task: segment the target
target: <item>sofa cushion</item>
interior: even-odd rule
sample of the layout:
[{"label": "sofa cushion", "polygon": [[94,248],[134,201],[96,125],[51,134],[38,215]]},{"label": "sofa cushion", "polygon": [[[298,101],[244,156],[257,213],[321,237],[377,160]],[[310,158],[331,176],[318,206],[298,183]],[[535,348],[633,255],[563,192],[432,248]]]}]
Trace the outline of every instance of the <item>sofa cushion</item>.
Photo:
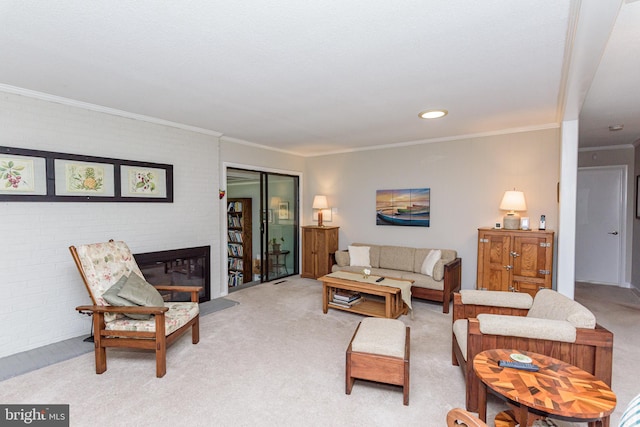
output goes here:
[{"label": "sofa cushion", "polygon": [[540,289],[534,298],[532,306],[527,315],[529,317],[556,320],[565,320],[572,324],[575,328],[581,328],[594,329],[596,325],[596,320],[594,314],[579,303],[553,290],[547,289]]},{"label": "sofa cushion", "polygon": [[492,335],[513,336],[528,338],[568,342],[575,342],[576,338],[576,328],[567,321],[504,315],[486,314],[479,314],[477,317],[479,324],[480,333]]},{"label": "sofa cushion", "polygon": [[434,249],[430,251],[428,255],[425,258],[423,263],[421,267],[420,273],[430,276],[433,276],[433,272],[435,265],[441,258],[441,250]]},{"label": "sofa cushion", "polygon": [[376,268],[380,267],[380,246],[376,245],[367,244],[361,243],[354,243],[350,246],[367,246],[371,249],[369,249],[369,254],[370,264],[372,268]]},{"label": "sofa cushion", "polygon": [[[441,258],[435,265],[432,274],[433,279],[437,281],[443,280],[444,276],[444,268],[446,264],[456,259],[458,254],[455,250],[445,249],[439,249],[441,252]],[[432,250],[433,249],[417,248],[416,247],[414,257],[413,272],[417,273],[421,273],[422,264]]]},{"label": "sofa cushion", "polygon": [[[165,335],[169,335],[195,317],[199,314],[199,307],[198,303],[188,302],[167,302],[162,305],[170,309],[165,314]],[[123,317],[107,324],[105,329],[115,331],[134,331],[155,332],[155,317],[148,320],[134,320]]]},{"label": "sofa cushion", "polygon": [[400,272],[400,278],[407,280],[414,280],[412,286],[442,291],[444,290],[444,280],[437,281],[433,278],[429,276],[418,273],[408,272]]},{"label": "sofa cushion", "polygon": [[395,246],[381,246],[380,251],[380,268],[386,268],[407,271],[413,271],[415,248]]},{"label": "sofa cushion", "polygon": [[369,317],[362,320],[356,334],[351,343],[352,351],[382,355],[401,358],[405,357],[406,326],[402,321],[395,319]]},{"label": "sofa cushion", "polygon": [[349,246],[348,249],[350,261],[350,266],[371,267],[370,259],[369,255],[370,247],[366,246]]},{"label": "sofa cushion", "polygon": [[446,263],[450,262],[449,261],[445,261],[441,258],[435,265],[433,269],[432,276],[431,276],[434,280],[438,281],[442,281],[444,277],[444,272]]},{"label": "sofa cushion", "polygon": [[459,319],[454,322],[452,327],[453,333],[460,349],[465,360],[467,359],[467,343],[468,319]]},{"label": "sofa cushion", "polygon": [[336,264],[341,267],[348,266],[350,265],[350,261],[349,252],[347,251],[337,251],[336,253],[335,251],[335,256]]},{"label": "sofa cushion", "polygon": [[509,292],[486,290],[465,289],[459,291],[461,298],[463,304],[488,306],[501,307],[524,309],[530,309],[533,303],[533,299],[530,294],[522,292]]}]

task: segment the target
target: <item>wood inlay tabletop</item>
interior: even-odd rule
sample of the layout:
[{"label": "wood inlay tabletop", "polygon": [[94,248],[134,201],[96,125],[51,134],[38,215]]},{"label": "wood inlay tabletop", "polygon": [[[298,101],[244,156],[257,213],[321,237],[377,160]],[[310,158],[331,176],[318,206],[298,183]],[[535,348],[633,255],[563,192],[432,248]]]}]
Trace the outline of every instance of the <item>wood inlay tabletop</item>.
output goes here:
[{"label": "wood inlay tabletop", "polygon": [[[589,373],[579,368],[551,357],[529,352],[506,349],[495,349],[481,352],[474,358],[473,365],[475,373],[488,388],[521,408],[526,407],[547,415],[556,416],[561,419],[588,421],[606,418],[604,424],[608,425],[608,417],[613,411],[616,405],[616,396],[606,384]],[[504,368],[497,365],[500,360],[511,360],[510,355],[514,353],[522,354],[530,357],[533,363],[539,367],[539,371],[533,372],[511,368]],[[485,391],[480,398],[481,408],[486,419],[486,388],[481,386]],[[527,411],[520,411],[525,418]]]}]

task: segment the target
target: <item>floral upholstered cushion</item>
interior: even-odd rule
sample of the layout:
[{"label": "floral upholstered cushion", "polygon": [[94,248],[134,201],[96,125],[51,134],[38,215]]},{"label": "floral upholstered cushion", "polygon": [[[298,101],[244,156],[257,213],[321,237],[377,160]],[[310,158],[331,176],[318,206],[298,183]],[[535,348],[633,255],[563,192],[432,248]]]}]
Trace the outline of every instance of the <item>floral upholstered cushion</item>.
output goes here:
[{"label": "floral upholstered cushion", "polygon": [[128,275],[130,271],[144,277],[139,269],[131,252],[125,242],[119,241],[84,245],[80,245],[76,249],[89,285],[91,293],[97,305],[108,305],[101,295],[113,285],[124,275]]},{"label": "floral upholstered cushion", "polygon": [[[163,304],[170,309],[165,314],[165,334],[169,335],[199,314],[199,307],[198,303],[186,302],[167,302]],[[119,331],[136,331],[155,332],[155,317],[148,320],[135,320],[124,317],[110,322],[106,324],[106,330]]]},{"label": "floral upholstered cushion", "polygon": [[[130,272],[134,272],[144,278],[128,246],[122,241],[114,241],[110,242],[76,246],[77,254],[84,272],[92,299],[96,305],[105,306],[110,305],[103,297],[104,292],[112,286],[124,275]],[[105,321],[112,321],[116,316],[108,312],[105,316]]]}]

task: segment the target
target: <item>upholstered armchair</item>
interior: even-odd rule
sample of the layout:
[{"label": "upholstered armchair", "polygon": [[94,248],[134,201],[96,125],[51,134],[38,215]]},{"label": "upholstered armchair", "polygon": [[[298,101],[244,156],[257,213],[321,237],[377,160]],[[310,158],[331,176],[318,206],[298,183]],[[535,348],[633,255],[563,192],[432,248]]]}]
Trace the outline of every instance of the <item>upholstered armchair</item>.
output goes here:
[{"label": "upholstered armchair", "polygon": [[[69,248],[92,301],[92,305],[75,307],[80,312],[90,312],[93,318],[96,373],[101,374],[107,370],[106,347],[123,347],[154,350],[156,357],[156,377],[163,377],[166,372],[166,348],[184,333],[191,329],[193,345],[199,343],[199,317],[198,294],[202,287],[188,286],[151,286],[146,281],[126,243],[112,240],[106,243],[73,246]],[[166,302],[160,291],[169,291],[171,295],[178,292],[186,292],[191,294],[191,302]]]},{"label": "upholstered armchair", "polygon": [[477,412],[479,381],[473,370],[473,358],[484,350],[502,348],[533,352],[553,357],[578,367],[592,374],[611,386],[613,334],[596,323],[595,316],[585,307],[573,300],[553,290],[542,289],[532,298],[530,294],[494,291],[464,290],[454,294],[452,329],[452,364],[461,366],[466,382],[466,410]]}]

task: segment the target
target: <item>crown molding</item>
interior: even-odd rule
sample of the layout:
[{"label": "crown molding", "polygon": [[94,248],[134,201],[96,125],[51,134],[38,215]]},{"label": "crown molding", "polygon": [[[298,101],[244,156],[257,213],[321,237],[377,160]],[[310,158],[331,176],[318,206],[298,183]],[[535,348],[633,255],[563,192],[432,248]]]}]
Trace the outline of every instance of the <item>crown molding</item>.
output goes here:
[{"label": "crown molding", "polygon": [[219,132],[153,117],[129,112],[99,105],[84,102],[49,94],[0,83],[0,91],[32,98],[87,110],[131,119],[180,129],[213,136],[218,138],[224,135]]},{"label": "crown molding", "polygon": [[268,146],[240,139],[223,135],[219,138],[221,142],[225,142],[237,144],[263,149],[282,153],[296,156],[307,157],[295,152]]},{"label": "crown molding", "polygon": [[550,123],[541,125],[515,128],[504,129],[495,131],[469,134],[465,134],[447,137],[434,138],[419,140],[396,143],[363,147],[359,148],[307,155],[302,155],[305,157],[314,157],[363,151],[387,149],[409,146],[420,145],[432,143],[453,141],[503,135],[560,128],[559,123]]}]

